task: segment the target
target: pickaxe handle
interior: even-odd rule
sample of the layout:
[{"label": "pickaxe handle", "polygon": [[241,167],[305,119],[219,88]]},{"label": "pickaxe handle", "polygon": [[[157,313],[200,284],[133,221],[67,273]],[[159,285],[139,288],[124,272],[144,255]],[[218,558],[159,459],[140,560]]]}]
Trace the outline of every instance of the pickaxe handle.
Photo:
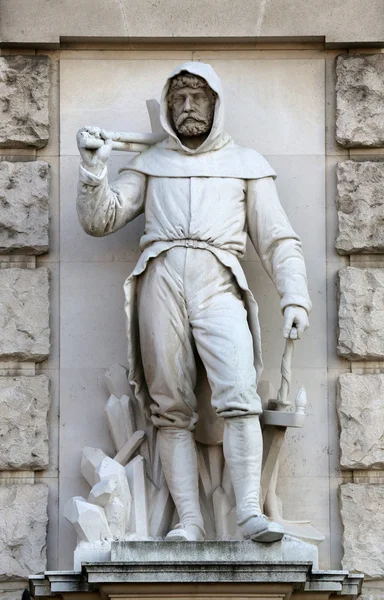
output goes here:
[{"label": "pickaxe handle", "polygon": [[281,384],[277,394],[277,398],[276,402],[277,406],[277,410],[283,410],[291,404],[288,400],[288,396],[290,387],[291,379],[291,366],[294,348],[294,340],[290,338],[287,338],[281,364]]},{"label": "pickaxe handle", "polygon": [[141,152],[145,150],[150,146],[166,139],[167,134],[163,133],[137,133],[111,132],[102,130],[99,138],[91,134],[86,131],[82,131],[79,135],[79,141],[82,147],[87,149],[94,150],[102,147],[107,139],[112,139],[112,149],[131,152]]}]

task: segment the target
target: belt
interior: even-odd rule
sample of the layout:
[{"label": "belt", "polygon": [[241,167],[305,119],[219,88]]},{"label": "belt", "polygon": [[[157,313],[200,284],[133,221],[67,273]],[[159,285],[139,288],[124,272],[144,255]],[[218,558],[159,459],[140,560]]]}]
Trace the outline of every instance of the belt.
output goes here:
[{"label": "belt", "polygon": [[210,245],[206,242],[192,239],[177,239],[171,241],[176,245],[184,247],[189,248],[208,249],[206,248]]}]

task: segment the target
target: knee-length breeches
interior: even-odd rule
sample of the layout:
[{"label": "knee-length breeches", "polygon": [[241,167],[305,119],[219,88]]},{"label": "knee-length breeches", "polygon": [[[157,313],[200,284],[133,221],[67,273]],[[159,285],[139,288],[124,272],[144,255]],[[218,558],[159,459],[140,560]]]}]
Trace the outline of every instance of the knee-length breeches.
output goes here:
[{"label": "knee-length breeches", "polygon": [[199,354],[206,371],[212,394],[212,404],[220,416],[227,417],[261,413],[260,399],[256,391],[256,372],[254,366],[253,344],[246,311],[238,285],[231,271],[221,263],[209,250],[192,248],[174,247],[149,262],[145,271],[138,279],[138,303],[140,344],[145,377],[152,401],[151,406],[152,420],[157,427],[170,426],[193,430],[198,418],[195,393],[196,377],[195,351]]}]

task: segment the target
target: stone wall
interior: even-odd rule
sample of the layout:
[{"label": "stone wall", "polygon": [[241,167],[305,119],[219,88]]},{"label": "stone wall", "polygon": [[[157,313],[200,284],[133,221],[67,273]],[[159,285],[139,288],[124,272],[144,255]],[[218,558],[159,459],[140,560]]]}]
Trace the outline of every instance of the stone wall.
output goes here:
[{"label": "stone wall", "polygon": [[383,242],[384,202],[384,121],[382,107],[384,95],[384,53],[343,55],[337,59],[336,70],[337,109],[336,116],[336,139],[343,147],[351,149],[347,158],[336,165],[338,224],[336,248],[341,255],[349,256],[349,266],[340,270],[338,281],[338,354],[350,362],[350,372],[341,375],[338,384],[338,411],[340,428],[341,462],[344,483],[340,490],[341,512],[344,530],[343,539],[344,552],[343,567],[353,571],[363,572],[366,576],[365,595],[382,598],[384,594],[383,530],[384,522],[384,392],[383,388],[384,368],[384,318],[383,303],[384,281],[384,246]]},{"label": "stone wall", "polygon": [[0,100],[3,108],[0,129],[0,420],[0,528],[2,532],[0,546],[0,594],[5,600],[19,598],[31,572],[43,572],[47,567],[48,492],[51,487],[54,499],[57,483],[50,440],[53,430],[55,406],[51,406],[50,339],[51,270],[49,266],[49,222],[52,202],[51,189],[50,98],[54,74],[49,57],[32,52],[16,53],[11,50],[1,54],[0,61]]},{"label": "stone wall", "polygon": [[[125,364],[125,339],[121,289],[138,256],[138,242],[144,223],[139,219],[117,234],[99,241],[86,236],[78,224],[74,207],[78,161],[75,139],[76,128],[92,122],[112,129],[148,131],[145,99],[158,96],[163,79],[176,64],[189,59],[211,62],[223,80],[227,101],[227,124],[237,143],[257,148],[278,172],[277,184],[283,205],[303,241],[314,305],[309,334],[297,347],[293,368],[293,387],[308,387],[308,420],[301,433],[289,435],[282,457],[279,487],[287,520],[309,519],[327,538],[320,548],[320,568],[362,570],[367,576],[366,597],[384,599],[384,573],[379,551],[382,547],[384,469],[383,426],[384,327],[383,188],[384,177],[383,70],[382,0],[324,1],[322,11],[311,1],[286,3],[282,0],[226,3],[226,10],[219,10],[217,1],[196,1],[193,11],[183,3],[163,2],[161,10],[151,2],[114,0],[109,3],[70,0],[2,0],[0,10],[0,97],[4,116],[0,125],[0,324],[4,334],[0,339],[0,434],[10,440],[0,459],[0,527],[6,532],[0,550],[0,595],[6,600],[17,599],[30,571],[71,568],[76,535],[61,513],[67,497],[89,493],[79,473],[82,446],[92,444],[112,453],[113,446],[103,414],[107,397],[103,384],[104,371],[114,362]],[[265,364],[264,378],[278,385],[282,345],[277,296],[250,247],[243,266],[260,306]],[[126,156],[114,154],[111,160],[111,179],[126,162]],[[358,42],[376,47],[353,48]],[[164,45],[172,39],[179,45]],[[17,537],[20,549],[14,552]],[[59,164],[61,195],[59,203]]]}]

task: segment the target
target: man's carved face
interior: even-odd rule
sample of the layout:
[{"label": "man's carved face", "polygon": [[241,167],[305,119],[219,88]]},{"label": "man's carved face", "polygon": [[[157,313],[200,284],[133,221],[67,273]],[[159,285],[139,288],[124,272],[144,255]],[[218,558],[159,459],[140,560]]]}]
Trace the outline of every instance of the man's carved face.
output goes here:
[{"label": "man's carved face", "polygon": [[182,135],[187,137],[198,136],[208,132],[211,128],[213,120],[216,95],[206,82],[201,78],[187,74],[179,76],[172,82],[168,98],[168,103],[170,107],[174,126],[177,132]]}]

